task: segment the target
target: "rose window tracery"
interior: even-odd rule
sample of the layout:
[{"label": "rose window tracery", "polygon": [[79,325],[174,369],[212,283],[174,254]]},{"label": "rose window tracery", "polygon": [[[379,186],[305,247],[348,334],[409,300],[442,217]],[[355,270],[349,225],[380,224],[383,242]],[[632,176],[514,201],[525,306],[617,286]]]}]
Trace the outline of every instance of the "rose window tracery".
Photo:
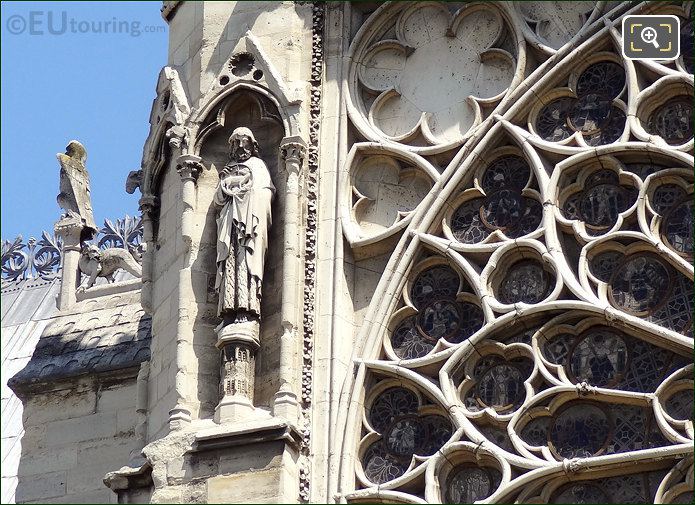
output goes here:
[{"label": "rose window tracery", "polygon": [[[456,128],[436,130],[436,118],[408,113],[410,87],[398,88],[414,55],[438,38],[440,20],[447,19],[451,49],[462,33],[455,21],[467,8],[428,3],[378,8],[355,38],[350,54],[360,54],[350,87],[349,121],[375,152],[381,148],[433,174],[431,190],[414,199],[405,224],[389,227],[389,241],[373,239],[374,257],[388,251],[383,274],[355,332],[354,373],[347,373],[350,401],[336,415],[346,421],[338,436],[343,451],[359,462],[356,468],[342,468],[338,490],[347,503],[377,501],[444,503],[677,503],[692,497],[693,419],[693,248],[692,63],[684,55],[675,61],[627,61],[620,52],[622,20],[625,14],[669,14],[682,18],[681,40],[692,40],[691,4],[607,3],[564,6],[554,2],[543,12],[530,5],[503,6],[503,24],[513,25],[506,40],[494,40],[522,66],[521,46],[513,50],[514,38],[521,32],[531,73],[524,73],[523,86],[497,81],[499,96],[482,106],[474,121],[460,119]],[[419,76],[423,89],[436,92],[439,70]],[[490,30],[499,25],[478,6],[462,19],[489,19]],[[345,232],[356,258],[371,254]],[[432,61],[449,61],[449,46]]]},{"label": "rose window tracery", "polygon": [[411,390],[401,387],[389,387],[375,398],[369,411],[369,423],[373,433],[379,437],[377,441],[368,445],[362,459],[364,474],[370,482],[381,484],[398,478],[416,463],[416,458],[425,458],[435,453],[452,435],[452,424],[441,411],[422,405],[418,396]]},{"label": "rose window tracery", "polygon": [[458,206],[449,219],[449,227],[454,238],[463,243],[471,244],[481,242],[490,236],[496,229],[503,237],[516,238],[528,234],[537,229],[542,219],[542,206],[535,191],[529,188],[532,178],[531,170],[525,159],[518,155],[506,155],[499,158],[486,168],[480,177],[481,197],[468,199]]},{"label": "rose window tracery", "polygon": [[[521,38],[519,33],[510,29],[504,12],[494,5],[427,3],[400,8],[383,6],[381,15],[387,21],[372,30],[363,31],[353,45],[353,74],[350,90],[356,104],[356,110],[351,110],[355,122],[369,137],[380,136],[396,141],[422,145],[417,139],[424,139],[425,146],[460,142],[471,128],[480,122],[482,108],[498,102],[513,83],[518,63],[515,58],[518,43],[505,44],[506,38]],[[423,85],[421,77],[425,73],[430,74],[430,85]]]},{"label": "rose window tracery", "polygon": [[588,146],[604,145],[615,142],[623,135],[626,120],[625,105],[619,98],[623,93],[626,81],[624,69],[621,65],[612,61],[600,61],[585,68],[574,83],[570,83],[570,89],[555,91],[556,98],[547,97],[542,102],[547,104],[540,108],[535,119],[534,128],[540,137],[551,142],[565,141],[577,133]]},{"label": "rose window tracery", "polygon": [[409,293],[409,299],[416,313],[405,318],[394,329],[391,339],[391,343],[394,353],[401,359],[411,359],[425,356],[434,349],[438,342],[453,344],[460,343],[479,329],[484,324],[484,315],[477,304],[466,301],[472,296],[464,294],[469,288],[465,286],[461,289],[461,278],[450,266],[439,264],[423,270],[415,279]]}]

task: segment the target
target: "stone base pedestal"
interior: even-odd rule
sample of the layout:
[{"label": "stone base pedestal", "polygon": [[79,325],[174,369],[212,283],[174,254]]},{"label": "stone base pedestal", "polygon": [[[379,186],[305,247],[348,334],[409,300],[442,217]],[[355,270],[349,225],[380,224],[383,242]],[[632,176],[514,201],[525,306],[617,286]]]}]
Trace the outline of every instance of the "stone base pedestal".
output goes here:
[{"label": "stone base pedestal", "polygon": [[255,354],[259,347],[259,324],[256,320],[247,322],[231,323],[217,328],[218,341],[217,346],[221,351],[220,386],[220,402],[215,410],[214,421],[218,423],[236,422],[253,416],[255,412],[253,402],[255,371]]}]

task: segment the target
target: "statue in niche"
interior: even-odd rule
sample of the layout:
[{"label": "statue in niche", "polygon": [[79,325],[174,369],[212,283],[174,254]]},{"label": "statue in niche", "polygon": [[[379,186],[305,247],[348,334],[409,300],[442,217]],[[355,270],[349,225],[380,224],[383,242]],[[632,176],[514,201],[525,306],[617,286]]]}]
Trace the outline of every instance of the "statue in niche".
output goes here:
[{"label": "statue in niche", "polygon": [[60,173],[60,192],[57,198],[58,205],[65,211],[63,218],[80,220],[84,227],[82,232],[81,241],[90,239],[98,232],[94,220],[91,202],[89,174],[85,164],[87,156],[86,150],[80,142],[73,140],[67,145],[65,153],[58,153],[57,157],[61,166]]},{"label": "statue in niche", "polygon": [[234,130],[229,140],[231,157],[221,173],[214,199],[214,204],[220,208],[217,220],[217,271],[215,288],[219,296],[218,315],[223,318],[223,325],[237,322],[258,321],[260,317],[261,291],[265,256],[268,244],[268,233],[271,223],[271,205],[275,190],[267,165],[259,158],[259,148],[251,129],[240,127]]}]

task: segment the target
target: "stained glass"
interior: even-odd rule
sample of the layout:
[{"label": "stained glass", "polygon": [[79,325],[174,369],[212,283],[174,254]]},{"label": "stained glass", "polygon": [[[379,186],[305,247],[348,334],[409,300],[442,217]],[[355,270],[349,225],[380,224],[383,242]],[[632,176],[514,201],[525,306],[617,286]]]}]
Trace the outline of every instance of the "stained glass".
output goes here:
[{"label": "stained glass", "polygon": [[521,195],[517,192],[510,190],[503,189],[492,194],[486,198],[485,202],[481,208],[481,218],[483,222],[488,228],[504,230],[511,225],[518,222],[524,210],[523,203]]},{"label": "stained glass", "polygon": [[681,390],[675,393],[668,398],[665,403],[665,409],[668,414],[675,419],[682,420],[693,419],[693,389],[688,389],[686,390]]},{"label": "stained glass", "polygon": [[693,138],[693,111],[692,98],[684,96],[672,99],[659,107],[650,115],[645,129],[652,134],[661,136],[666,142],[672,145],[678,145],[686,142]]},{"label": "stained glass", "polygon": [[583,221],[589,225],[602,228],[609,227],[613,225],[617,220],[619,213],[627,209],[632,203],[629,199],[629,193],[623,188],[614,184],[599,184],[590,187],[582,193],[579,203],[579,212]]},{"label": "stained glass", "polygon": [[611,503],[610,499],[600,487],[594,484],[588,483],[573,483],[560,488],[554,495],[548,503],[565,504],[584,504],[607,503]]},{"label": "stained glass", "polygon": [[685,199],[673,206],[664,218],[662,222],[662,233],[667,242],[679,253],[685,256],[693,257],[693,228],[695,224],[693,220],[694,207],[693,200],[693,195],[688,195]]},{"label": "stained glass", "polygon": [[423,416],[420,422],[424,425],[426,432],[426,436],[420,445],[418,454],[424,456],[429,456],[433,454],[443,446],[451,437],[453,432],[451,423],[444,417],[436,415]]},{"label": "stained glass", "polygon": [[585,134],[592,134],[599,130],[608,122],[612,108],[610,98],[600,94],[590,93],[579,98],[569,113],[569,118],[570,124],[575,130]]},{"label": "stained glass", "polygon": [[486,467],[469,466],[453,471],[447,480],[446,487],[446,503],[472,503],[476,501],[484,499],[492,494],[498,486],[501,479],[501,475],[497,469]]},{"label": "stained glass", "polygon": [[449,300],[435,300],[424,307],[419,314],[417,320],[417,326],[424,337],[434,342],[441,338],[449,338],[455,335],[458,331],[460,327],[460,317],[456,303]]},{"label": "stained glass", "polygon": [[536,123],[536,129],[541,137],[546,140],[553,142],[561,141],[571,136],[573,131],[569,126],[567,122],[568,115],[576,100],[573,98],[566,97],[554,100],[540,110]]},{"label": "stained glass", "polygon": [[410,461],[404,461],[389,454],[385,449],[383,442],[380,441],[373,444],[367,449],[363,458],[362,463],[366,477],[372,482],[377,484],[381,484],[397,478],[404,474],[409,465]]},{"label": "stained glass", "polygon": [[404,388],[390,388],[380,394],[371,407],[369,416],[371,424],[377,432],[383,432],[397,417],[417,413],[418,401],[416,394]]},{"label": "stained glass", "polygon": [[605,251],[607,252],[600,253],[593,257],[590,262],[590,269],[593,275],[604,282],[609,282],[611,276],[617,267],[623,256],[622,254],[616,251]]},{"label": "stained glass", "polygon": [[485,199],[479,198],[465,202],[456,209],[452,216],[450,226],[455,239],[463,243],[471,244],[480,242],[490,235],[490,231],[481,220],[480,211]]},{"label": "stained glass", "polygon": [[537,303],[544,299],[549,293],[550,287],[550,276],[539,263],[528,261],[523,261],[512,265],[507,274],[503,279],[499,287],[498,299],[503,303],[509,304],[521,302],[528,303]]},{"label": "stained glass", "polygon": [[686,196],[686,191],[681,186],[674,184],[664,184],[657,187],[654,191],[650,204],[657,213],[665,215],[674,204]]},{"label": "stained glass", "polygon": [[614,273],[610,281],[609,292],[613,305],[629,313],[636,315],[644,315],[649,313],[666,301],[671,290],[671,268],[655,256],[651,255],[633,255],[623,262]]},{"label": "stained glass", "polygon": [[490,194],[501,189],[512,189],[518,191],[522,190],[528,182],[530,175],[530,168],[524,158],[517,156],[507,156],[494,161],[485,171],[481,180],[481,185],[486,194]]},{"label": "stained glass", "polygon": [[599,62],[588,67],[578,78],[576,91],[578,96],[583,96],[592,93],[597,93],[612,98],[617,98],[623,90],[626,80],[624,70],[619,64],[611,62]]},{"label": "stained glass", "polygon": [[489,368],[478,380],[476,387],[477,398],[484,406],[492,408],[498,412],[506,412],[513,409],[521,403],[525,396],[524,380],[528,377],[518,368],[509,364],[502,363]]},{"label": "stained glass", "polygon": [[593,403],[581,402],[576,402],[563,410],[556,416],[549,432],[549,440],[554,451],[560,458],[577,458],[590,457],[598,454],[604,450],[609,440],[612,424],[606,412]]},{"label": "stained glass", "polygon": [[473,303],[465,302],[458,304],[461,319],[459,333],[447,339],[448,340],[453,343],[461,342],[472,335],[482,327],[484,323],[484,316],[481,308]]},{"label": "stained glass", "polygon": [[625,75],[622,66],[612,62],[599,62],[588,67],[579,77],[576,89],[577,98],[565,97],[553,100],[541,109],[536,120],[536,130],[541,137],[553,143],[569,138],[574,131],[581,132],[588,145],[595,146],[615,142],[622,135],[625,125],[625,113],[613,104],[614,100],[620,96],[625,84]]},{"label": "stained glass", "polygon": [[545,446],[548,441],[548,431],[553,418],[550,417],[538,417],[529,421],[524,427],[521,432],[521,436],[524,441],[530,445],[535,446]]},{"label": "stained glass", "polygon": [[424,427],[417,416],[399,417],[389,428],[384,436],[385,444],[388,451],[395,456],[408,457],[408,458],[417,452],[421,443],[425,440],[427,435]]},{"label": "stained glass", "polygon": [[570,353],[569,360],[569,370],[575,382],[587,381],[589,384],[602,387],[609,387],[617,383],[622,377],[627,367],[628,357],[628,350],[626,342],[617,333],[604,329],[596,329],[589,332],[580,338]]},{"label": "stained glass", "polygon": [[410,317],[400,323],[394,332],[392,338],[392,346],[395,353],[400,359],[412,359],[424,356],[430,352],[434,348],[434,343],[424,338],[414,325],[414,317]]},{"label": "stained glass", "polygon": [[411,291],[411,298],[415,307],[419,309],[432,301],[433,298],[453,298],[457,294],[460,281],[458,274],[450,267],[442,265],[438,265],[427,269],[420,273],[413,284]]}]

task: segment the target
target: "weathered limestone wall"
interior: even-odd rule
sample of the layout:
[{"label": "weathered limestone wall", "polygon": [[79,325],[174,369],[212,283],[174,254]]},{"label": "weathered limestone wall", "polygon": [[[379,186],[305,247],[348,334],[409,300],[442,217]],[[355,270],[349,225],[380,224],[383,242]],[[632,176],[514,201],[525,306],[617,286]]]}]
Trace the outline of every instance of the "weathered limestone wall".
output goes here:
[{"label": "weathered limestone wall", "polygon": [[134,446],[136,417],[135,408],[135,379],[121,377],[110,380],[84,380],[67,383],[63,389],[32,395],[24,404],[24,424],[25,434],[22,440],[23,456],[19,464],[16,502],[21,503],[116,503],[116,495],[102,484],[103,476],[115,467],[125,465]]},{"label": "weathered limestone wall", "polygon": [[197,107],[219,72],[228,62],[233,50],[242,36],[249,30],[257,38],[279,72],[287,82],[307,81],[309,77],[311,37],[311,5],[299,5],[294,2],[273,2],[249,1],[245,2],[184,2],[176,10],[174,15],[169,21],[169,54],[168,65],[178,68],[192,106]]}]

